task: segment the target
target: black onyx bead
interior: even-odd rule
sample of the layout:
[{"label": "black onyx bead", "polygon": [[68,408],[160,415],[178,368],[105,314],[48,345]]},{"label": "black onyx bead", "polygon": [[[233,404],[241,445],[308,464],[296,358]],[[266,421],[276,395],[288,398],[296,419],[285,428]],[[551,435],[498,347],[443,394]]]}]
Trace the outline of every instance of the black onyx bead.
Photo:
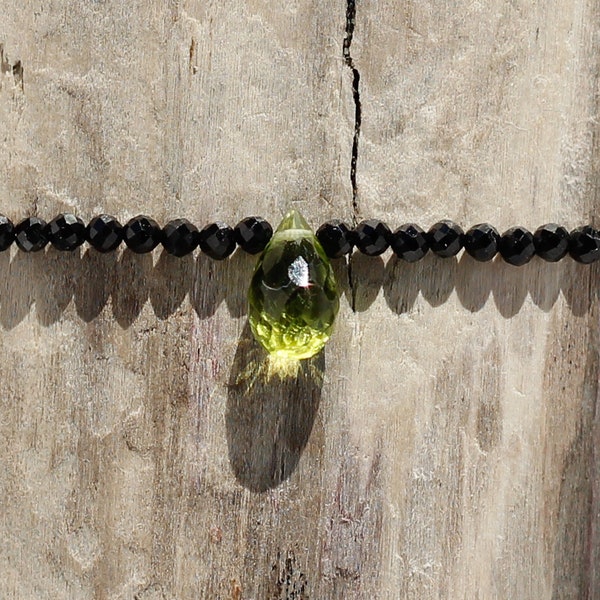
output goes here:
[{"label": "black onyx bead", "polygon": [[542,226],[537,229],[534,234],[534,243],[536,254],[548,262],[555,262],[560,260],[567,254],[569,247],[569,233],[565,228],[554,223],[550,223]]},{"label": "black onyx bead", "polygon": [[104,253],[115,250],[120,244],[123,238],[123,228],[119,221],[110,215],[102,214],[93,218],[89,223],[86,229],[86,239],[91,246],[98,251]]},{"label": "black onyx bead", "polygon": [[237,224],[234,230],[236,243],[245,251],[250,254],[256,254],[262,251],[270,240],[273,234],[272,226],[265,220],[260,217],[252,216],[244,219]]},{"label": "black onyx bead", "polygon": [[162,230],[162,245],[168,253],[178,257],[181,257],[192,252],[198,246],[198,229],[186,219],[177,219],[169,222]]},{"label": "black onyx bead", "polygon": [[515,266],[521,266],[529,262],[535,253],[535,248],[532,234],[525,228],[518,226],[509,229],[502,235],[499,244],[499,251],[504,260],[508,263]]},{"label": "black onyx bead", "polygon": [[391,236],[391,247],[395,254],[400,258],[408,262],[416,262],[425,256],[429,249],[427,235],[422,228],[415,224],[404,224],[397,229]]},{"label": "black onyx bead", "polygon": [[15,236],[17,245],[22,251],[29,252],[36,252],[42,250],[48,242],[47,231],[47,225],[45,221],[37,217],[29,217],[18,223],[15,229]]},{"label": "black onyx bead", "polygon": [[463,237],[463,244],[467,253],[477,261],[484,262],[491,260],[497,253],[500,236],[497,230],[491,224],[483,223],[474,226],[467,231]]},{"label": "black onyx bead", "polygon": [[352,250],[351,231],[349,227],[343,222],[339,220],[331,220],[321,225],[317,231],[316,235],[327,256],[331,258],[340,258],[348,253]]},{"label": "black onyx bead", "polygon": [[15,238],[15,229],[13,224],[8,218],[3,215],[0,215],[0,251],[7,250],[13,242]]},{"label": "black onyx bead", "polygon": [[86,228],[84,222],[73,214],[60,214],[47,224],[47,230],[48,239],[56,249],[63,251],[72,251],[81,245],[86,240]]},{"label": "black onyx bead", "polygon": [[199,244],[201,251],[210,257],[216,260],[221,260],[227,258],[234,250],[236,246],[235,235],[234,230],[223,222],[216,222],[206,225],[199,233]]},{"label": "black onyx bead", "polygon": [[581,263],[588,264],[597,261],[600,257],[600,232],[588,225],[574,229],[570,234],[569,243],[569,252],[573,259]]},{"label": "black onyx bead", "polygon": [[432,226],[427,234],[430,249],[437,255],[443,258],[455,256],[462,249],[462,243],[463,231],[461,227],[455,223],[449,220],[442,220]]},{"label": "black onyx bead", "polygon": [[142,215],[138,215],[128,221],[124,228],[124,240],[127,246],[135,253],[145,253],[150,252],[157,246],[161,239],[161,230],[158,224],[152,218]]},{"label": "black onyx bead", "polygon": [[377,256],[386,251],[389,246],[391,237],[391,232],[388,226],[379,220],[372,219],[361,222],[355,229],[352,236],[355,246],[364,254],[370,256]]}]

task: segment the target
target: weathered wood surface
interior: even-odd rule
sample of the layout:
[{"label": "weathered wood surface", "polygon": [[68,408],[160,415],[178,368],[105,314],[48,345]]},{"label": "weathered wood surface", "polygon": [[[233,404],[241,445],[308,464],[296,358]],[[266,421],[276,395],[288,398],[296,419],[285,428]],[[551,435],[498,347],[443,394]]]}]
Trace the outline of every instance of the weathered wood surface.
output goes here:
[{"label": "weathered wood surface", "polygon": [[[67,257],[51,249],[39,255],[0,254],[0,341],[2,346],[0,416],[0,598],[30,599],[294,599],[600,599],[600,428],[598,412],[598,270],[565,261],[552,266],[537,260],[522,268],[430,257],[416,265],[359,257],[337,267],[344,294],[337,330],[325,353],[292,382],[264,381],[246,325],[245,288],[254,262],[241,254],[220,265],[199,257],[178,260],[161,254],[101,256],[87,250]],[[597,0],[400,2],[389,0],[336,1],[102,2],[4,0],[0,12],[0,210],[15,219],[36,212],[44,217],[70,209],[87,218],[102,210],[126,219],[143,211],[161,220],[182,215],[200,223],[261,213],[275,221],[290,205],[300,209],[315,225],[327,218],[385,217],[393,226],[412,219],[426,226],[447,215],[466,225],[487,220],[502,228],[518,223],[531,227],[553,220],[572,226],[590,221],[600,211],[598,126],[600,11]],[[357,148],[355,183],[350,172],[354,144]]]}]

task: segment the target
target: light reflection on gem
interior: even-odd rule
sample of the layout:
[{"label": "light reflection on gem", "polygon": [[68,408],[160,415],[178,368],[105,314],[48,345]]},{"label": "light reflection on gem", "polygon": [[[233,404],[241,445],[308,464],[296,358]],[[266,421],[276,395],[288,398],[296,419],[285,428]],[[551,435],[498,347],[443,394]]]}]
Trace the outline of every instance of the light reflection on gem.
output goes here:
[{"label": "light reflection on gem", "polygon": [[304,288],[309,286],[309,267],[307,262],[304,257],[298,256],[291,264],[288,268],[288,275],[291,281],[296,285]]}]

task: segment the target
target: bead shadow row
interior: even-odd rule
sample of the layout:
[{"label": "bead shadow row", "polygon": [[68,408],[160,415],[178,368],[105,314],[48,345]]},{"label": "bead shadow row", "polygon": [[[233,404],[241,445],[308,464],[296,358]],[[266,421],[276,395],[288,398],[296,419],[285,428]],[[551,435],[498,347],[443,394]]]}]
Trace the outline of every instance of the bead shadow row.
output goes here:
[{"label": "bead shadow row", "polygon": [[[331,220],[320,226],[316,234],[329,258],[340,258],[352,252],[354,247],[367,256],[379,256],[389,248],[400,258],[408,262],[415,262],[421,259],[430,251],[442,258],[454,257],[463,249],[476,260],[482,262],[491,261],[498,253],[509,264],[519,266],[526,264],[536,255],[549,262],[555,262],[569,255],[580,263],[589,264],[600,259],[600,232],[589,225],[581,226],[569,232],[562,226],[552,223],[541,226],[533,233],[520,226],[510,228],[501,235],[494,227],[486,223],[475,225],[465,233],[460,226],[449,220],[438,221],[427,232],[414,223],[405,224],[393,231],[381,220],[369,219],[352,228],[340,220]],[[86,225],[79,217],[68,213],[59,215],[47,223],[39,217],[27,217],[15,225],[5,216],[0,215],[0,251],[8,249],[14,241],[23,252],[40,252],[49,242],[60,251],[73,251],[85,242],[100,252],[109,252],[117,249],[122,242],[135,253],[148,253],[161,244],[167,253],[180,257],[199,249],[214,260],[222,260],[231,255],[237,246],[249,254],[257,254],[265,248],[273,233],[271,225],[263,218],[254,216],[245,218],[233,228],[222,222],[211,223],[200,229],[185,219],[174,219],[162,227],[151,217],[140,215],[132,218],[124,226],[114,217],[104,214],[96,216]]]}]

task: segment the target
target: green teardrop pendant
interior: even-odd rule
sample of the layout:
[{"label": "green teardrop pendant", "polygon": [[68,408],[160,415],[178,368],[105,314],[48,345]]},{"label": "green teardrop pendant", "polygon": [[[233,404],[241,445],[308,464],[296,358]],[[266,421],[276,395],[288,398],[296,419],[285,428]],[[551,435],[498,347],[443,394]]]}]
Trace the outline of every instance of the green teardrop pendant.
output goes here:
[{"label": "green teardrop pendant", "polygon": [[321,245],[305,220],[297,211],[293,210],[285,216],[258,261],[249,289],[249,321],[255,338],[269,353],[278,357],[296,359],[310,358],[320,351],[329,338],[339,306],[339,298],[335,278],[331,264]]}]

